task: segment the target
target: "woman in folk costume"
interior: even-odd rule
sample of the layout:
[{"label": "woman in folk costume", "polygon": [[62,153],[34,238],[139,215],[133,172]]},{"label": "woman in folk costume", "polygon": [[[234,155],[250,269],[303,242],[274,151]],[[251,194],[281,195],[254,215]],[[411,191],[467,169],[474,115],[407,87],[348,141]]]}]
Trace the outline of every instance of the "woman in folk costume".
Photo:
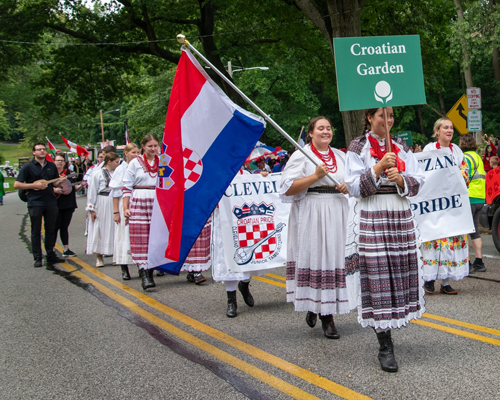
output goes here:
[{"label": "woman in folk costume", "polygon": [[419,262],[421,263],[417,246],[416,225],[406,196],[415,196],[424,181],[424,176],[416,159],[404,142],[400,138],[391,137],[391,152],[386,151],[386,122],[388,131],[392,127],[394,119],[392,107],[387,107],[387,121],[384,120],[384,112],[382,108],[364,110],[365,133],[351,142],[347,153],[345,181],[350,195],[358,199],[351,211],[346,251],[346,270],[351,299],[357,299],[358,307],[358,320],[363,327],[371,327],[375,329],[380,346],[378,357],[383,371],[396,372],[398,367],[394,354],[390,329],[403,327],[412,319],[420,317],[424,313],[423,286]]},{"label": "woman in folk costume", "polygon": [[[452,237],[444,238],[423,243],[422,249],[424,289],[427,294],[433,294],[435,289],[435,279],[442,279],[440,290],[442,294],[455,295],[459,292],[450,286],[450,280],[458,281],[469,275],[469,254],[467,234],[464,234]],[[438,140],[434,143],[430,143],[426,146],[423,151],[427,151],[439,149],[453,159],[454,163],[461,171],[466,182],[468,180],[467,165],[464,159],[464,155],[459,146],[451,143],[453,136],[453,124],[448,118],[439,118],[434,125],[434,136]]]},{"label": "woman in folk costume", "polygon": [[96,267],[100,267],[104,266],[103,255],[113,255],[114,241],[114,227],[112,223],[113,217],[113,204],[112,197],[109,196],[111,189],[109,185],[113,175],[114,171],[118,166],[120,161],[117,153],[109,153],[105,155],[103,167],[93,173],[90,179],[89,189],[87,197],[87,205],[86,209],[90,214],[88,230],[87,245],[87,254],[96,254]]},{"label": "woman in folk costume", "polygon": [[122,272],[122,279],[127,281],[131,279],[127,264],[132,264],[133,262],[130,252],[129,227],[126,223],[123,213],[123,181],[124,175],[129,163],[140,154],[138,146],[134,143],[128,143],[124,149],[124,161],[117,168],[110,183],[111,191],[111,196],[113,199],[113,219],[116,223],[115,228],[115,238],[113,256],[113,261],[115,265],[120,265]]},{"label": "woman in folk costume", "polygon": [[207,221],[185,260],[183,265],[181,271],[187,271],[187,281],[199,285],[206,281],[206,279],[201,272],[207,271],[211,265],[211,245],[212,223],[212,214]]},{"label": "woman in folk costume", "polygon": [[[316,117],[309,122],[307,133],[307,144],[304,148],[311,156],[317,159],[319,166],[314,165],[301,151],[294,152],[287,164],[282,176],[282,183],[280,192],[283,202],[292,202],[289,221],[286,278],[287,301],[294,303],[295,311],[307,311],[306,322],[311,328],[315,326],[318,314],[326,337],[330,339],[336,339],[340,337],[334,323],[333,314],[342,314],[350,311],[346,286],[344,265],[348,212],[347,188],[344,183],[345,163],[345,153],[329,146],[333,135],[330,121],[324,117]],[[335,187],[327,175],[331,175],[340,185]]]},{"label": "woman in folk costume", "polygon": [[125,218],[128,219],[131,255],[134,263],[138,265],[140,275],[142,279],[142,286],[144,290],[155,287],[156,285],[153,278],[153,269],[148,263],[148,257],[149,235],[159,164],[159,140],[153,135],[146,135],[142,141],[142,154],[131,161],[124,175],[123,184],[123,210]]}]

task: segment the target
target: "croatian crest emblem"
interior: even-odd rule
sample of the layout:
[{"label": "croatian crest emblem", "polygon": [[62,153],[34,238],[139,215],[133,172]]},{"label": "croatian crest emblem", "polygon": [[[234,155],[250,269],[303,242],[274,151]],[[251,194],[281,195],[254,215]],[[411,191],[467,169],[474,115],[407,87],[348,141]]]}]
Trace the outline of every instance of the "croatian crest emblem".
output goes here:
[{"label": "croatian crest emblem", "polygon": [[281,249],[282,242],[280,233],[285,226],[285,223],[279,223],[276,227],[274,219],[276,208],[274,204],[268,205],[264,203],[257,204],[253,203],[249,204],[245,203],[240,207],[234,207],[233,212],[237,219],[237,226],[233,228],[233,237],[236,250],[233,259],[239,265],[243,265],[247,264],[253,260],[256,263],[262,263],[274,258],[278,255]]}]

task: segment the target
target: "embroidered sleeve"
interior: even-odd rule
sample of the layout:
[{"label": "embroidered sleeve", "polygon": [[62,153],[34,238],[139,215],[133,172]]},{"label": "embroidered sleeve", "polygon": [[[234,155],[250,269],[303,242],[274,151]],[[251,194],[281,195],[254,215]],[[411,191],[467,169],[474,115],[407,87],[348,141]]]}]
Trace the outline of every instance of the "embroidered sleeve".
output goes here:
[{"label": "embroidered sleeve", "polygon": [[87,204],[86,211],[96,211],[97,195],[98,195],[99,187],[99,175],[101,174],[93,174],[90,178],[88,189],[87,198]]},{"label": "embroidered sleeve", "polygon": [[402,189],[397,185],[398,192],[401,196],[405,196],[412,197],[417,195],[419,191],[420,187],[420,183],[414,178],[412,176],[404,175],[402,176],[405,182],[405,187],[406,188]]},{"label": "embroidered sleeve", "polygon": [[370,169],[363,173],[360,177],[360,191],[361,197],[365,198],[375,194],[378,188],[378,186],[376,182],[371,168]]}]

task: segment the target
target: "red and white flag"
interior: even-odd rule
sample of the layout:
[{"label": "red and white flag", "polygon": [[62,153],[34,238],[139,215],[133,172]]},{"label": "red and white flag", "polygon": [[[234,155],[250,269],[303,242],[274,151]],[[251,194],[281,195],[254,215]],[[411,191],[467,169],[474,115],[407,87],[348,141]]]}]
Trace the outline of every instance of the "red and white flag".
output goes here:
[{"label": "red and white flag", "polygon": [[81,157],[86,157],[90,154],[89,153],[85,148],[74,143],[68,140],[61,135],[61,137],[64,142],[70,150],[71,152],[76,153]]}]

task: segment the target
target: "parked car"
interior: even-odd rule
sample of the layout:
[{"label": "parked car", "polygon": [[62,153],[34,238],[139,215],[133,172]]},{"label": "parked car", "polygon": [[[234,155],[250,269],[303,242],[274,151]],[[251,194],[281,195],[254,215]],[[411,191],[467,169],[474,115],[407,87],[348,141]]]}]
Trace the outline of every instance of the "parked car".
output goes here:
[{"label": "parked car", "polygon": [[484,227],[490,228],[492,231],[493,242],[497,250],[500,252],[500,166],[489,171],[486,178],[486,202],[481,212],[479,220],[480,224]]}]

